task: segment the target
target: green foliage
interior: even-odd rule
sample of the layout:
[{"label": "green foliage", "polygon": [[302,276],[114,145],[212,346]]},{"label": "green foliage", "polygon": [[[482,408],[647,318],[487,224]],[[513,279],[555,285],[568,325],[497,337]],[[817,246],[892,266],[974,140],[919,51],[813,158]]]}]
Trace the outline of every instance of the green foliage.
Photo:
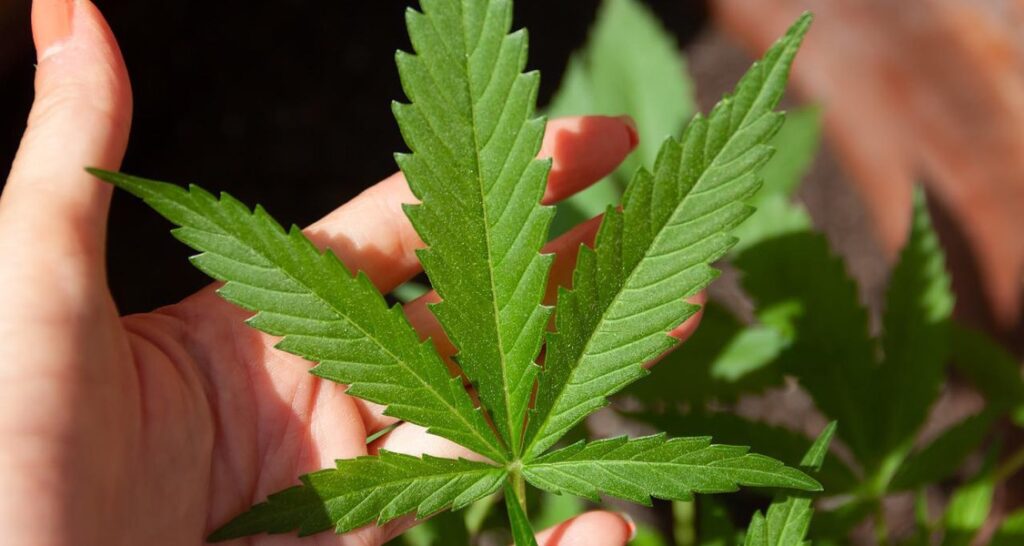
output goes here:
[{"label": "green foliage", "polygon": [[[781,367],[798,378],[824,413],[844,424],[841,436],[870,473],[891,473],[905,455],[938,392],[949,353],[949,317],[953,306],[941,250],[929,222],[922,198],[916,204],[912,232],[891,280],[883,323],[885,330],[880,344],[868,335],[867,311],[859,304],[856,287],[846,274],[842,262],[831,256],[823,236],[807,233],[790,235],[761,243],[739,257],[736,264],[745,272],[744,286],[758,303],[760,320],[792,335],[792,343],[780,357]],[[887,486],[890,476],[879,475],[881,488]],[[885,356],[878,363],[879,352]]]},{"label": "green foliage", "polygon": [[505,487],[505,500],[513,537],[516,546],[537,546],[536,539],[519,497],[519,493],[514,489],[511,483],[507,483]]},{"label": "green foliage", "polygon": [[[714,435],[717,441],[728,443],[747,443],[758,447],[758,451],[794,467],[802,464],[802,459],[813,444],[806,436],[783,428],[749,420],[733,414],[724,412],[707,412],[694,410],[687,412],[662,411],[624,412],[627,417],[647,423],[672,435]],[[834,457],[826,459],[823,469],[816,469],[816,477],[828,492],[847,491],[855,487],[858,481],[853,471],[839,459]]]},{"label": "green foliage", "polygon": [[[766,513],[762,516],[761,512],[757,512],[752,520],[745,538],[744,546],[785,546],[808,544],[805,539],[810,525],[813,511],[811,498],[807,496],[788,495],[777,499],[770,505]],[[821,469],[837,427],[836,422],[832,422],[826,427],[808,450],[801,462],[801,467],[809,471],[817,471]]]},{"label": "green foliage", "polygon": [[984,468],[971,481],[957,489],[951,497],[942,522],[945,536],[943,542],[943,546],[969,546],[989,515],[995,490],[996,480],[994,460],[996,453],[993,449]]},{"label": "green foliage", "polygon": [[219,199],[194,185],[187,190],[174,185],[94,170],[94,174],[137,196],[180,227],[173,231],[176,238],[202,253],[192,258],[193,264],[213,278],[226,282],[218,294],[234,304],[257,313],[248,324],[269,334],[283,337],[276,347],[318,363],[310,372],[326,379],[349,385],[348,394],[387,406],[386,414],[427,427],[434,434],[442,436],[498,461],[506,458],[481,413],[474,407],[459,378],[453,378],[431,344],[421,342],[398,306],[390,308],[365,275],[354,276],[331,252],[321,253],[294,226],[286,232],[261,206],[252,211],[226,193]]},{"label": "green foliage", "polygon": [[401,80],[411,104],[395,103],[393,111],[412,154],[398,154],[397,159],[413,193],[423,204],[407,207],[406,213],[428,248],[419,252],[419,259],[442,301],[432,308],[458,352],[460,369],[475,383],[505,444],[516,454],[520,449],[522,424],[539,367],[534,362],[551,309],[541,305],[552,257],[539,254],[554,210],[540,205],[550,164],[536,159],[544,132],[544,120],[533,116],[540,74],[521,72],[527,59],[527,39],[524,30],[508,34],[512,21],[511,1],[463,2],[440,0],[422,2],[422,12],[407,11],[407,26],[416,55],[399,52],[396,57]]},{"label": "green foliage", "polygon": [[692,86],[687,76],[685,62],[679,53],[675,40],[640,0],[605,0],[598,11],[597,20],[586,45],[570,61],[560,87],[548,109],[550,116],[597,114],[614,115],[628,114],[637,122],[640,139],[637,150],[611,176],[560,204],[552,233],[559,234],[576,224],[604,212],[608,205],[617,203],[624,188],[640,166],[654,164],[661,143],[666,137],[679,135],[695,109]]},{"label": "green foliage", "polygon": [[[197,251],[195,266],[224,283],[220,295],[255,314],[249,324],[281,339],[277,347],[315,362],[315,375],[349,385],[347,394],[385,405],[387,414],[422,426],[487,458],[482,462],[384,453],[337,462],[337,467],[301,477],[302,485],[280,491],[212,534],[211,541],[259,533],[346,531],[412,513],[425,518],[447,508],[460,509],[505,487],[507,511],[517,545],[535,544],[523,500],[524,479],[544,489],[596,499],[601,492],[647,504],[651,497],[685,501],[697,493],[728,492],[746,486],[819,490],[818,482],[776,460],[734,446],[712,445],[709,438],[646,438],[602,440],[545,453],[612,394],[644,375],[643,364],[675,345],[668,333],[698,309],[682,300],[706,287],[718,273],[710,266],[736,242],[728,233],[750,214],[749,200],[760,185],[759,171],[773,155],[770,143],[784,120],[775,109],[785,89],[789,68],[812,18],[805,14],[707,117],[697,115],[680,138],[664,141],[652,170],[639,170],[626,189],[621,209],[609,207],[593,249],[581,247],[572,290],[559,293],[554,333],[545,336],[552,310],[542,304],[552,257],[540,254],[554,209],[540,205],[550,161],[537,160],[545,121],[533,116],[539,75],[526,72],[526,32],[511,32],[511,0],[425,0],[405,17],[415,53],[398,53],[396,61],[409,103],[392,106],[410,153],[395,156],[420,204],[407,207],[406,213],[427,247],[417,254],[441,302],[431,308],[457,351],[456,363],[478,390],[480,408],[471,401],[459,376],[453,378],[430,342],[421,342],[398,306],[390,307],[365,274],[354,275],[330,252],[321,252],[295,227],[286,231],[260,207],[252,210],[225,194],[219,199],[206,192],[98,170],[92,173],[138,196],[178,226],[174,235]],[[650,23],[641,12],[622,0],[607,9],[620,10],[625,22]],[[544,373],[534,361],[547,340]],[[595,64],[590,67],[596,82],[609,76]],[[526,411],[536,390],[536,409]]]},{"label": "green foliage", "polygon": [[892,450],[905,449],[923,423],[944,379],[944,371],[950,355],[950,319],[953,308],[953,299],[943,253],[931,225],[922,193],[918,191],[909,239],[891,276],[887,293],[881,347],[884,355],[875,384],[880,386],[883,422],[876,438],[876,453],[883,454]]},{"label": "green foliage", "polygon": [[427,456],[420,458],[383,451],[377,456],[338,461],[337,469],[319,471],[302,477],[303,485],[285,490],[271,496],[267,502],[255,506],[248,512],[236,518],[210,536],[208,540],[217,541],[260,533],[281,533],[298,530],[300,536],[314,534],[334,527],[339,534],[373,522],[384,523],[411,512],[424,518],[446,508],[459,509],[498,490],[507,474],[504,469],[483,463],[438,458]]},{"label": "green foliage", "polygon": [[591,442],[580,442],[545,455],[524,465],[524,475],[533,486],[555,493],[568,493],[593,500],[604,494],[643,504],[650,504],[650,497],[672,500],[691,500],[693,493],[717,493],[735,491],[741,486],[794,488],[804,490],[818,490],[821,486],[815,481],[776,460],[761,455],[749,454],[746,448],[711,444],[710,438],[681,438],[667,439],[663,434],[633,439],[622,437]]},{"label": "green foliage", "polygon": [[727,233],[749,215],[751,209],[743,203],[759,186],[757,170],[772,155],[768,142],[784,119],[774,109],[783,94],[790,66],[811,19],[805,15],[741,80],[734,94],[724,99],[707,118],[696,115],[680,141],[670,137],[663,146],[653,171],[639,170],[627,189],[621,211],[609,206],[592,249],[581,247],[573,279],[573,290],[559,290],[556,333],[549,335],[545,366],[527,436],[527,456],[538,456],[587,415],[607,404],[606,398],[646,374],[643,364],[670,349],[675,341],[666,334],[683,320],[693,315],[698,308],[681,300],[705,288],[718,273],[708,264],[724,255],[735,240]]}]

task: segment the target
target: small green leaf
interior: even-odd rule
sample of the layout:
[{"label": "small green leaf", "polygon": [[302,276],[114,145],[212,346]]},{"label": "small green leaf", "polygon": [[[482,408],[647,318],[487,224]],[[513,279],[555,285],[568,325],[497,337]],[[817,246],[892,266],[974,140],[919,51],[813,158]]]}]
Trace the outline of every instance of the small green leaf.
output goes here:
[{"label": "small green leaf", "polygon": [[761,511],[757,511],[753,516],[747,530],[744,543],[744,546],[761,546],[770,544],[769,540],[767,524],[765,517]]},{"label": "small green leaf", "polygon": [[505,499],[515,546],[537,546],[536,538],[529,521],[523,509],[517,494],[510,482],[507,482],[505,488]]},{"label": "small green leaf", "polygon": [[275,347],[318,363],[312,374],[348,385],[347,394],[387,406],[385,414],[426,427],[434,434],[444,437],[499,462],[505,459],[495,436],[466,393],[461,378],[451,376],[431,343],[421,342],[398,305],[389,309],[384,299],[365,275],[354,276],[331,252],[322,253],[295,227],[286,232],[261,206],[251,210],[226,193],[219,199],[195,185],[188,190],[174,185],[92,169],[90,173],[137,196],[178,226],[173,235],[200,253],[191,259],[195,266],[217,280],[227,282],[218,292],[224,299],[257,313],[247,324],[269,334],[284,337]]},{"label": "small green leaf", "polygon": [[928,214],[923,192],[918,189],[916,193],[910,235],[890,279],[883,322],[882,348],[884,356],[876,383],[881,389],[877,399],[884,405],[884,425],[875,443],[880,455],[910,444],[924,421],[944,379],[944,371],[950,355],[950,321],[954,300],[942,250]]},{"label": "small green leaf", "polygon": [[[788,495],[777,499],[770,505],[761,522],[760,513],[756,514],[746,538],[745,546],[787,546],[804,544],[813,513],[811,497],[804,495]],[[801,464],[804,469],[812,471],[821,467],[827,454],[836,429],[836,422],[832,421],[825,428],[805,455]]]},{"label": "small green leaf", "polygon": [[944,530],[946,535],[943,542],[943,546],[967,546],[973,543],[974,538],[989,516],[995,491],[996,481],[995,464],[998,453],[998,449],[992,449],[984,467],[970,482],[957,489],[953,494],[947,507],[943,523]]},{"label": "small green leaf", "polygon": [[670,137],[664,144],[652,173],[642,170],[634,177],[624,197],[622,210],[608,208],[593,248],[581,247],[573,279],[573,289],[559,291],[555,333],[550,335],[534,414],[527,433],[527,458],[539,456],[584,417],[608,403],[606,398],[646,374],[643,364],[671,348],[676,341],[666,334],[698,309],[682,300],[707,286],[718,274],[709,264],[724,255],[735,240],[727,233],[749,215],[751,209],[743,203],[759,187],[758,170],[773,153],[767,144],[784,119],[774,110],[784,91],[791,63],[812,19],[806,14],[755,64],[737,86],[735,94],[723,100],[707,118],[696,116],[680,141]]},{"label": "small green leaf", "polygon": [[718,493],[735,491],[741,486],[791,488],[812,491],[821,489],[820,484],[802,473],[768,457],[749,453],[746,447],[712,445],[709,438],[679,438],[668,440],[663,434],[634,439],[622,437],[585,443],[581,442],[548,454],[525,465],[524,474],[529,482],[539,488],[555,493],[567,493],[594,500],[605,494],[644,504],[650,504],[650,497],[668,500],[691,500],[694,493]]},{"label": "small green leaf", "polygon": [[801,461],[800,467],[816,472],[820,471],[827,455],[838,424],[836,421],[832,421],[825,427]]},{"label": "small green leaf", "polygon": [[553,256],[540,254],[555,209],[540,205],[551,161],[537,160],[546,121],[534,116],[539,73],[523,73],[527,58],[527,36],[524,30],[509,34],[512,22],[512,1],[429,0],[421,2],[422,13],[409,9],[406,20],[415,55],[399,52],[396,58],[403,87],[411,103],[394,105],[393,110],[411,154],[398,154],[397,159],[413,193],[422,203],[405,207],[408,217],[428,248],[417,252],[426,273],[442,301],[431,308],[457,349],[459,366],[476,385],[481,399],[511,453],[519,452],[524,419],[539,367],[535,363],[551,309],[541,305]]},{"label": "small green leaf", "polygon": [[507,473],[504,469],[482,463],[425,456],[421,458],[383,451],[378,455],[338,461],[336,469],[319,471],[302,477],[303,485],[290,488],[270,496],[266,503],[259,504],[216,531],[209,537],[209,541],[220,541],[260,533],[284,533],[297,530],[301,537],[334,528],[340,534],[373,522],[382,524],[414,511],[418,517],[426,517],[450,507],[457,510],[498,490]]}]

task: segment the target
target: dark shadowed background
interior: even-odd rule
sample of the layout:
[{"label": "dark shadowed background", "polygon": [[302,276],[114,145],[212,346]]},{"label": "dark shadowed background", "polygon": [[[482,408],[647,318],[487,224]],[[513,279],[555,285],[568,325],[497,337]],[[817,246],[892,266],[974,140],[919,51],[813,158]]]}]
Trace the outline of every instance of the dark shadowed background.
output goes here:
[{"label": "dark shadowed background", "polygon": [[[94,0],[110,21],[126,59],[135,94],[135,123],[123,170],[133,174],[178,183],[196,182],[211,190],[225,190],[249,204],[262,203],[283,223],[308,224],[396,170],[391,154],[404,148],[390,109],[390,101],[403,98],[393,59],[395,49],[409,49],[403,16],[407,1],[345,2],[318,0],[291,0],[275,2]],[[167,234],[170,225],[136,200],[117,193],[112,211],[109,255],[111,288],[122,312],[140,312],[176,301],[209,282],[185,260],[191,252]],[[0,10],[0,179],[5,180],[31,105],[35,55],[29,25],[29,0],[4,0]],[[531,29],[530,67],[542,70],[541,104],[553,93],[571,52],[582,45],[599,3],[592,1],[516,3],[516,25]],[[649,3],[685,45],[705,24],[708,12],[703,2],[660,0]]]}]

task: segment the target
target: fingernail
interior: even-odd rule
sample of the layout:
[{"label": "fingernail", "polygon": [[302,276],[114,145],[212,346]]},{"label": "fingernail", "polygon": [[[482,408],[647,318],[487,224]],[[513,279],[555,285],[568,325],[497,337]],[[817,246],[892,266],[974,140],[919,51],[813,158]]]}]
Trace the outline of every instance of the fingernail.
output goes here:
[{"label": "fingernail", "polygon": [[627,542],[633,541],[637,535],[637,527],[632,517],[628,514],[624,512],[616,512],[623,520],[626,525],[628,532],[628,538]]},{"label": "fingernail", "polygon": [[75,0],[34,0],[32,7],[32,24],[37,53],[37,59],[40,61],[60,50],[65,42],[72,32],[72,22],[75,6]]},{"label": "fingernail", "polygon": [[634,119],[628,115],[621,115],[618,119],[624,123],[629,134],[630,144],[630,148],[633,149],[639,144],[639,135],[637,125]]}]

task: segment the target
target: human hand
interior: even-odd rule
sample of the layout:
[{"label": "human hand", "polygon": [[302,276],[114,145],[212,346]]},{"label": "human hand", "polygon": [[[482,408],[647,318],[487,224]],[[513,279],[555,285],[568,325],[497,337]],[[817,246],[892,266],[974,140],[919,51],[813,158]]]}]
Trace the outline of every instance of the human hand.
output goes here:
[{"label": "human hand", "polygon": [[[36,0],[33,5],[33,26],[39,57],[35,99],[28,127],[0,201],[0,298],[5,304],[0,317],[0,435],[0,525],[9,544],[197,544],[212,529],[310,471],[384,448],[401,453],[473,457],[463,449],[407,423],[367,446],[366,437],[395,423],[378,406],[347,396],[343,387],[310,376],[308,362],[272,348],[276,340],[244,325],[247,313],[219,299],[212,286],[177,304],[146,314],[120,318],[106,284],[104,240],[111,188],[83,172],[85,165],[117,170],[126,148],[131,116],[131,89],[116,42],[98,10],[87,0]],[[344,205],[305,231],[318,246],[331,248],[351,269],[365,271],[381,291],[386,292],[420,272],[414,251],[422,245],[399,206],[414,199],[398,173]],[[541,153],[554,159],[545,202],[559,201],[610,173],[637,143],[635,130],[621,118],[587,117],[552,121]],[[621,545],[628,540],[632,525],[613,513],[594,511],[541,534],[541,544]],[[341,537],[325,534],[297,543],[379,545],[416,523],[408,516],[381,527],[370,526]],[[552,282],[565,282],[579,244],[590,239],[597,225],[590,221],[552,243],[548,250],[558,254]],[[443,334],[425,307],[429,294],[406,308],[412,324],[444,346]],[[249,538],[247,544],[293,544],[294,536]],[[697,324],[691,320],[674,333],[684,338]]]}]

